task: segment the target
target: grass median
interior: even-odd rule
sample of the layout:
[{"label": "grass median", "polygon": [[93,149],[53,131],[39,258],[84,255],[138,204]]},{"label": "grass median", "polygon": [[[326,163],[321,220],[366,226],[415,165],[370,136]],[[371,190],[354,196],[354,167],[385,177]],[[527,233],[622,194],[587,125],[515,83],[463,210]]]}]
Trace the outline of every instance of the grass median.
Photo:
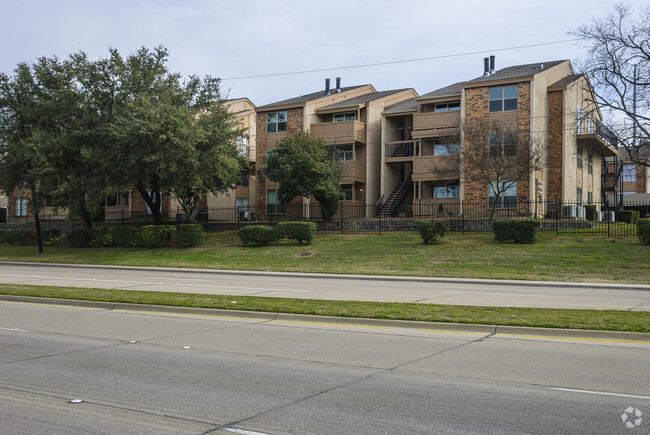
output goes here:
[{"label": "grass median", "polygon": [[650,312],[640,312],[609,310],[590,310],[488,307],[403,303],[390,303],[251,297],[141,291],[114,290],[8,284],[0,284],[0,293],[7,295],[153,305],[282,313],[305,314],[325,316],[455,323],[595,330],[650,333]]},{"label": "grass median", "polygon": [[45,254],[39,254],[34,246],[0,246],[0,261],[26,261],[59,263],[248,270],[297,272],[469,278],[646,284],[650,283],[650,245],[642,245],[635,239],[606,239],[601,236],[559,236],[540,234],[540,240],[530,245],[495,242],[493,234],[449,234],[434,245],[423,245],[418,235],[413,233],[383,234],[385,235],[319,233],[312,245],[300,245],[292,241],[283,241],[279,244],[262,247],[243,247],[235,234],[208,234],[200,246],[187,249],[168,247],[155,249],[110,247],[104,248],[76,248],[61,246],[45,246]]}]

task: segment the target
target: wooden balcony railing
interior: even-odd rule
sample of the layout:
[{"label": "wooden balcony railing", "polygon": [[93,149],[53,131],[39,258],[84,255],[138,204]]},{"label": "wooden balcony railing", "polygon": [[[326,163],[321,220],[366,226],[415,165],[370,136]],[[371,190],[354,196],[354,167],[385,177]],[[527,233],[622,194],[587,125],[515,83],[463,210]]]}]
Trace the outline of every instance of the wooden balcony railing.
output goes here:
[{"label": "wooden balcony railing", "polygon": [[455,129],[459,128],[460,124],[460,111],[451,111],[449,112],[418,113],[414,115],[412,136],[415,138],[446,136],[452,134]]},{"label": "wooden balcony railing", "polygon": [[413,167],[413,181],[423,181],[446,180],[459,178],[460,174],[459,155],[447,155],[445,156],[418,156],[414,158]]},{"label": "wooden balcony railing", "polygon": [[366,134],[365,123],[355,120],[353,121],[330,122],[311,124],[310,132],[312,135],[322,139],[329,145],[359,143],[366,143]]},{"label": "wooden balcony railing", "polygon": [[366,179],[366,166],[364,162],[354,161],[340,161],[341,171],[340,183],[344,184],[350,184],[356,182],[360,182],[365,183]]}]

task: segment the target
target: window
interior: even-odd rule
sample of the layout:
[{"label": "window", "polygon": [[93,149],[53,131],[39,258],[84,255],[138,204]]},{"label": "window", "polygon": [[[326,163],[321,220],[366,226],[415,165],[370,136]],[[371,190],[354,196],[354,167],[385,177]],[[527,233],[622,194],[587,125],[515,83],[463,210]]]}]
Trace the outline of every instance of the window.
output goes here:
[{"label": "window", "polygon": [[338,153],[337,160],[340,161],[350,161],[354,160],[353,151],[351,150],[343,150]]},{"label": "window", "polygon": [[245,158],[249,157],[249,146],[247,145],[238,145],[237,148],[238,153],[241,157],[245,157]]},{"label": "window", "polygon": [[27,198],[16,198],[15,201],[15,216],[18,217],[23,217],[27,216]]},{"label": "window", "polygon": [[460,150],[460,148],[458,144],[438,144],[434,145],[434,155],[455,155],[459,154]]},{"label": "window", "polygon": [[286,213],[286,204],[280,204],[278,198],[278,193],[277,189],[273,190],[267,190],[267,214],[277,214]]},{"label": "window", "polygon": [[[517,204],[517,182],[506,180],[499,183],[499,188],[497,189],[501,192],[496,206],[498,208],[516,208]],[[493,183],[489,183],[489,206],[492,207],[495,201],[495,197],[496,195],[493,187]]]},{"label": "window", "polygon": [[508,111],[517,110],[517,100],[518,88],[515,84],[514,86],[496,87],[489,89],[489,111],[492,112]]},{"label": "window", "polygon": [[249,145],[249,136],[247,135],[243,135],[245,136],[238,136],[237,140],[236,141],[237,145]]},{"label": "window", "polygon": [[267,114],[267,133],[283,132],[287,131],[287,111],[280,111],[278,112],[272,112]]},{"label": "window", "polygon": [[117,193],[106,197],[106,206],[129,206],[129,192],[124,192],[122,193]]},{"label": "window", "polygon": [[338,113],[334,114],[333,118],[334,122],[352,121],[356,119],[356,113],[354,112],[349,112],[347,113]]},{"label": "window", "polygon": [[636,165],[634,164],[624,164],[622,174],[623,178],[623,182],[634,182],[637,180],[636,173]]},{"label": "window", "polygon": [[577,190],[577,204],[580,205],[582,204],[582,188],[578,187]]},{"label": "window", "polygon": [[488,138],[489,148],[489,153],[490,157],[511,156],[517,156],[518,133],[501,133],[499,134],[490,134]]},{"label": "window", "polygon": [[578,146],[577,151],[577,168],[582,169],[583,167],[583,148],[580,146]]},{"label": "window", "polygon": [[577,134],[582,134],[583,132],[583,118],[582,109],[579,105],[577,108]]},{"label": "window", "polygon": [[249,175],[248,171],[242,171],[241,173],[241,177],[237,184],[237,185],[247,187],[245,186],[249,186]]},{"label": "window", "polygon": [[593,202],[593,196],[592,192],[588,192],[587,195],[587,201],[590,206]]},{"label": "window", "polygon": [[460,110],[460,103],[461,102],[457,101],[455,102],[443,103],[439,103],[435,104],[434,111],[436,112],[455,111]]},{"label": "window", "polygon": [[589,174],[593,174],[593,153],[589,152],[591,153],[588,153],[588,172]]},{"label": "window", "polygon": [[353,195],[352,188],[343,188],[342,190],[341,199],[342,201],[351,200],[353,199]]},{"label": "window", "polygon": [[432,198],[460,198],[460,186],[457,184],[454,185],[438,186],[432,186]]}]

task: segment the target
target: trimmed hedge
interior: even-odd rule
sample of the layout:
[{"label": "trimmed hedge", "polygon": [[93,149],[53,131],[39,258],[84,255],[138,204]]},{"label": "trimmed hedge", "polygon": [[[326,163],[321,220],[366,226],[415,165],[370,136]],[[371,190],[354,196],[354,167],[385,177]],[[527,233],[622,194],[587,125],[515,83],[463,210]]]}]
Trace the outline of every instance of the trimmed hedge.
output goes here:
[{"label": "trimmed hedge", "polygon": [[24,246],[24,245],[28,245],[28,241],[26,239],[24,235],[27,232],[24,230],[4,230],[0,232],[0,243],[4,244]]},{"label": "trimmed hedge", "polygon": [[639,219],[636,221],[637,231],[637,235],[642,244],[650,244],[650,219],[645,218],[643,219]]},{"label": "trimmed hedge", "polygon": [[525,219],[523,220],[496,220],[492,222],[493,231],[495,235],[495,240],[502,242],[511,240],[517,243],[533,243],[536,239],[537,233],[541,225],[540,221],[532,219]]},{"label": "trimmed hedge", "polygon": [[174,234],[174,239],[177,244],[185,248],[199,245],[202,239],[204,231],[202,225],[198,224],[180,224],[177,230]]},{"label": "trimmed hedge", "polygon": [[315,222],[279,222],[276,229],[279,238],[287,238],[291,240],[296,240],[300,243],[310,244],[314,240],[317,229]]},{"label": "trimmed hedge", "polygon": [[110,234],[112,238],[113,246],[126,247],[133,247],[142,246],[141,228],[134,226],[117,226],[110,228]]},{"label": "trimmed hedge", "polygon": [[584,205],[585,211],[585,216],[586,220],[590,221],[594,221],[596,217],[597,206],[593,205]]},{"label": "trimmed hedge", "polygon": [[97,228],[81,228],[73,229],[66,234],[66,238],[72,247],[95,247],[112,246],[112,239],[108,228],[99,227]]},{"label": "trimmed hedge", "polygon": [[434,221],[420,219],[415,221],[418,228],[418,231],[422,239],[424,244],[434,243],[439,237],[444,237],[448,230],[448,226],[447,223],[439,222],[432,222]]},{"label": "trimmed hedge", "polygon": [[619,222],[631,224],[635,224],[640,217],[640,212],[635,210],[619,210],[615,212],[615,221]]},{"label": "trimmed hedge", "polygon": [[260,225],[255,225],[253,226],[247,226],[242,228],[238,231],[238,235],[242,242],[245,246],[250,244],[254,246],[264,246],[275,242],[279,239],[277,231],[272,226]]},{"label": "trimmed hedge", "polygon": [[168,246],[171,240],[172,234],[176,229],[174,225],[149,225],[141,227],[142,246],[146,248],[153,248],[165,246]]}]

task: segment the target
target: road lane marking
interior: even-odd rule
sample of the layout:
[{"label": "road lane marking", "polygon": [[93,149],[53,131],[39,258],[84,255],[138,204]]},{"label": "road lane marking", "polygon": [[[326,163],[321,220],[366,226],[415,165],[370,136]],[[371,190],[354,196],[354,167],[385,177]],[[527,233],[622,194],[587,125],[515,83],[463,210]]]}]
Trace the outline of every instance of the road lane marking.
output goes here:
[{"label": "road lane marking", "polygon": [[10,328],[0,327],[0,330],[10,331],[19,332],[30,332],[32,331],[16,328]]},{"label": "road lane marking", "polygon": [[585,390],[577,389],[565,388],[557,387],[553,387],[554,390],[570,392],[573,392],[589,394],[601,395],[621,397],[630,398],[650,400],[650,396],[633,395],[627,394],[606,392],[600,391]]},{"label": "road lane marking", "polygon": [[494,337],[502,337],[504,338],[511,337],[534,338],[549,339],[566,340],[583,341],[612,342],[629,343],[650,344],[650,341],[633,340],[611,339],[588,338],[576,337],[567,337],[551,336],[533,335],[513,334],[501,333],[497,332]]},{"label": "road lane marking", "polygon": [[231,428],[227,428],[224,430],[234,433],[245,435],[270,435],[270,434],[262,432],[251,431],[240,429]]}]

